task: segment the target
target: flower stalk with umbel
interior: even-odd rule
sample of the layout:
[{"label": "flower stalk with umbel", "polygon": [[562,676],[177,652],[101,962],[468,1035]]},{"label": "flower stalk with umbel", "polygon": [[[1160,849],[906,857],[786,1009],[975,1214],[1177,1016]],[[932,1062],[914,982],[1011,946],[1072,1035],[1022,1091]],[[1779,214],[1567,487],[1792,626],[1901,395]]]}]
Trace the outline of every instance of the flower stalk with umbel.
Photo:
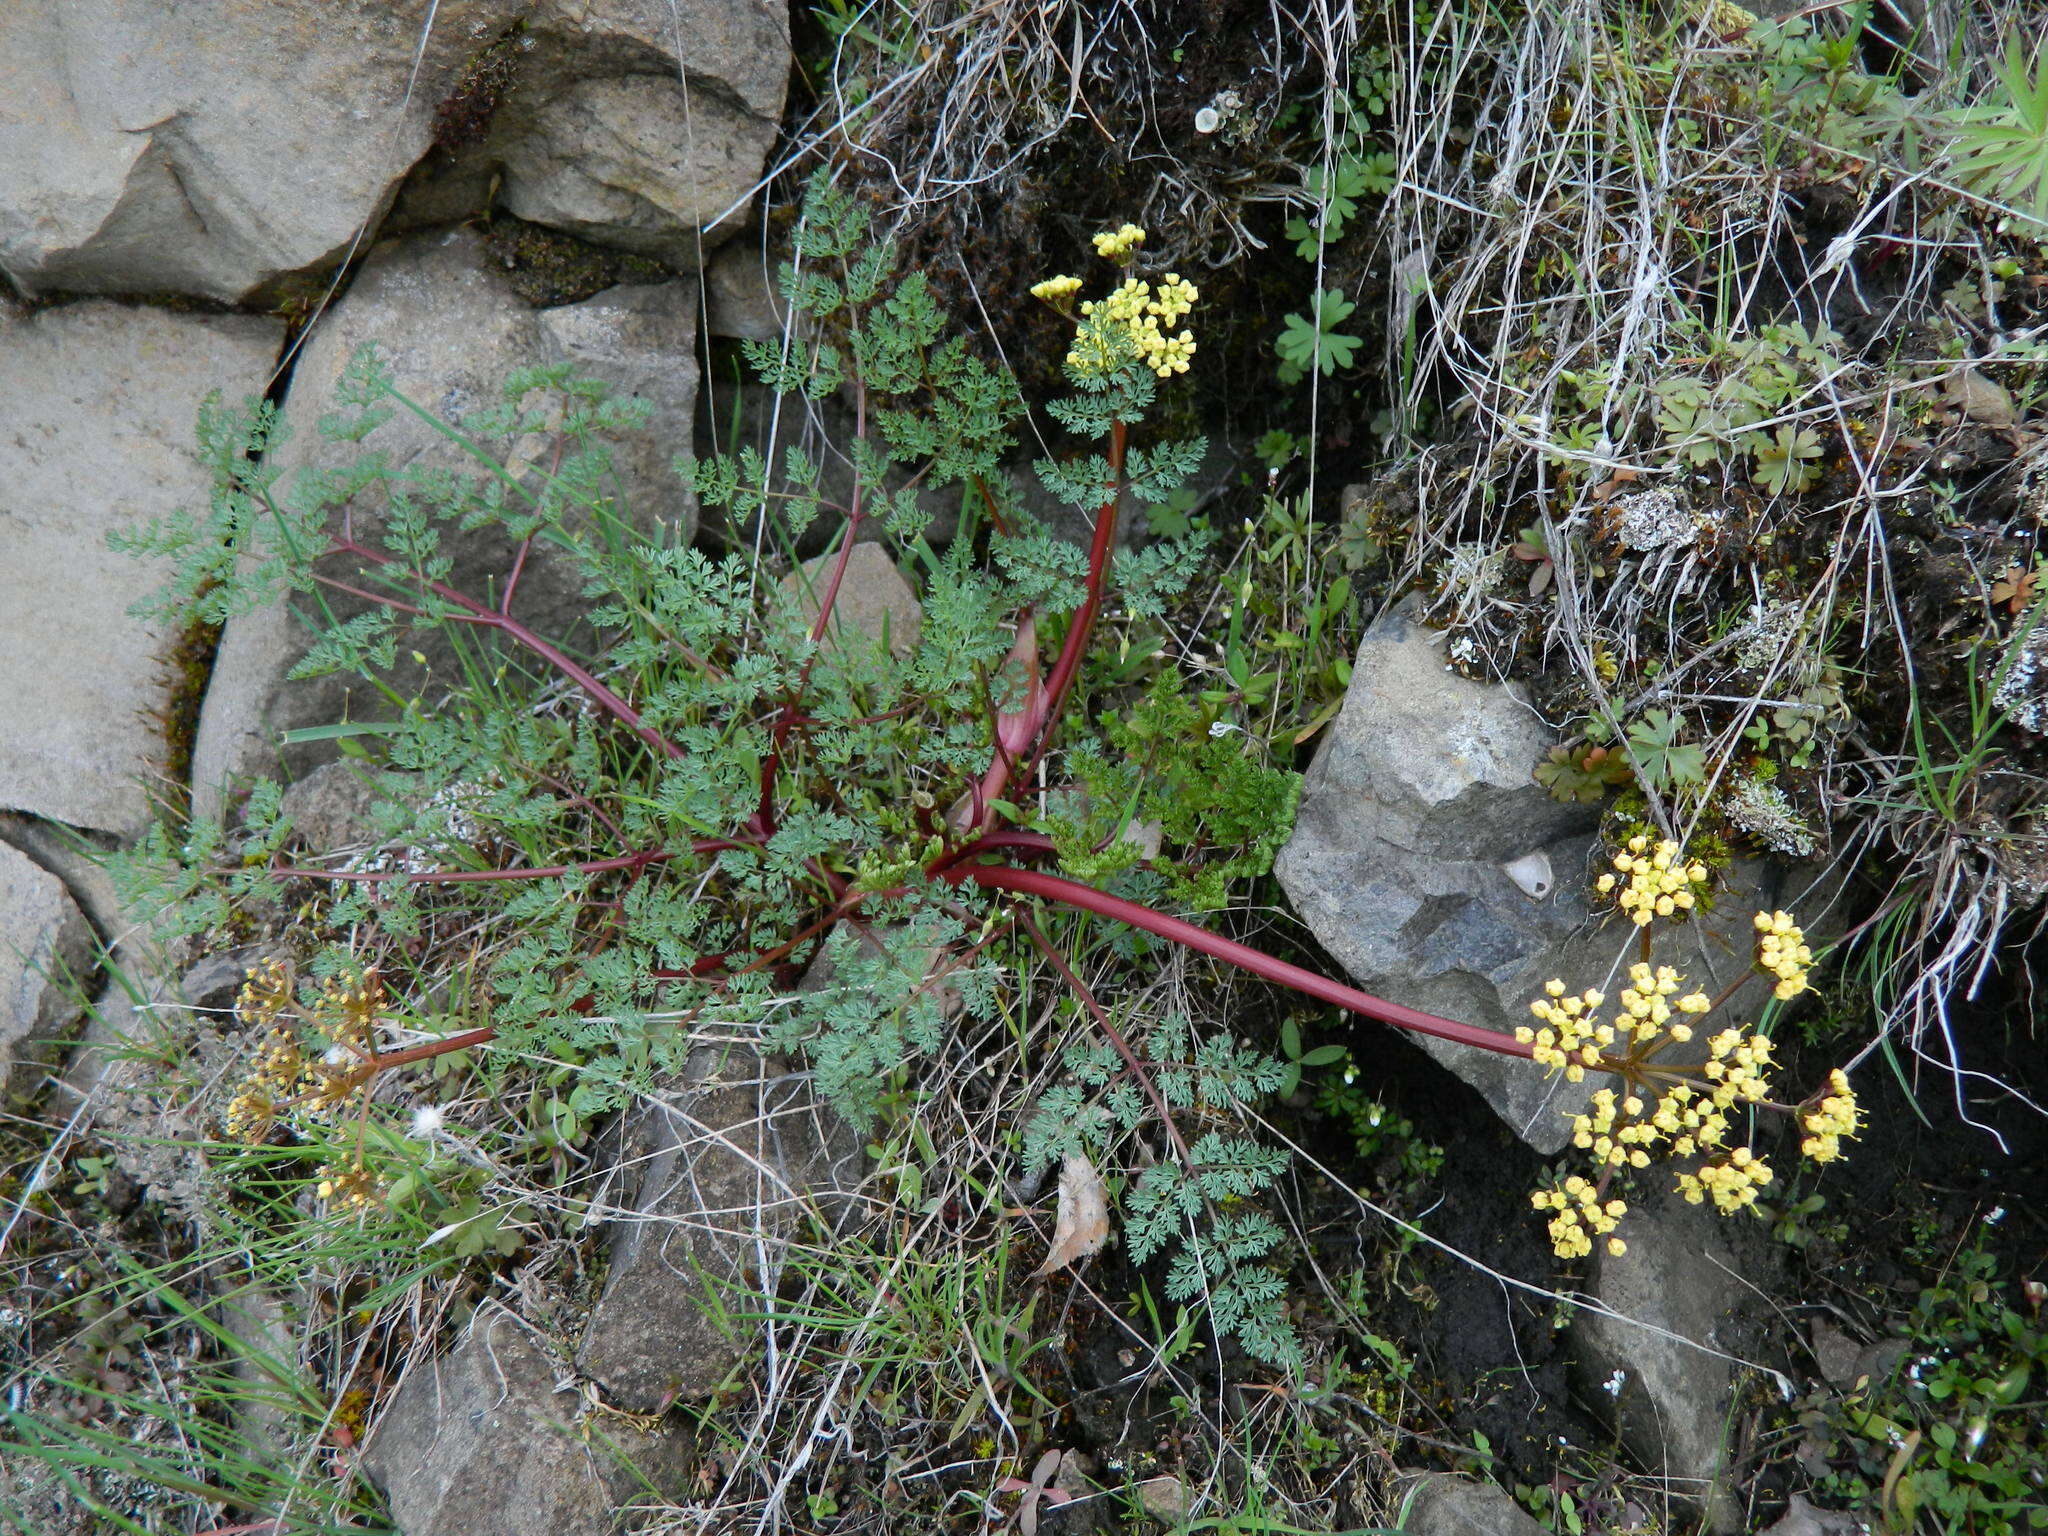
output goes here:
[{"label": "flower stalk with umbel", "polygon": [[[1661,1156],[1690,1163],[1676,1174],[1676,1189],[1690,1203],[1710,1202],[1726,1215],[1750,1206],[1777,1174],[1738,1134],[1736,1119],[1751,1108],[1794,1115],[1805,1133],[1800,1150],[1816,1163],[1839,1157],[1841,1137],[1855,1135],[1859,1112],[1845,1073],[1833,1071],[1827,1089],[1798,1106],[1771,1099],[1772,1041],[1735,1025],[1707,1033],[1707,1022],[1747,979],[1739,975],[1715,998],[1685,988],[1685,978],[1670,967],[1650,964],[1652,924],[1692,911],[1708,871],[1685,858],[1679,844],[1638,835],[1614,858],[1616,874],[1603,874],[1596,884],[1640,930],[1641,954],[1610,1013],[1598,988],[1572,995],[1554,978],[1530,1008],[1541,1022],[1515,1031],[1539,1064],[1575,1083],[1603,1073],[1616,1083],[1596,1090],[1587,1111],[1573,1116],[1573,1146],[1590,1157],[1591,1175],[1575,1173],[1531,1196],[1536,1210],[1550,1213],[1550,1236],[1561,1258],[1585,1257],[1599,1239],[1618,1257],[1627,1245],[1615,1232],[1628,1207],[1612,1186],[1623,1169],[1643,1170]],[[1757,912],[1752,972],[1769,977],[1775,997],[1786,1001],[1808,990],[1812,954],[1790,913]]]}]

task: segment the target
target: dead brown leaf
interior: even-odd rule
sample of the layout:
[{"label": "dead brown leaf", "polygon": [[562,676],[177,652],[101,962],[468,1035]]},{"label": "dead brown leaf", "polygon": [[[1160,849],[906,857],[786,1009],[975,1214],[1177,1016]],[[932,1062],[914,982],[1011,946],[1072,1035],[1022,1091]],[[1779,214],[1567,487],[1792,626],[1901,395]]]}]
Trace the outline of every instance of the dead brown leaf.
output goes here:
[{"label": "dead brown leaf", "polygon": [[1944,379],[1942,389],[1951,401],[1971,420],[1998,430],[2011,430],[2018,423],[2015,403],[2005,387],[1989,376],[1975,369],[1965,369]]},{"label": "dead brown leaf", "polygon": [[1033,1279],[1045,1277],[1101,1250],[1109,1235],[1109,1219],[1105,1189],[1100,1175],[1087,1157],[1076,1153],[1066,1158],[1059,1179],[1055,1234],[1045,1262],[1031,1275]]}]

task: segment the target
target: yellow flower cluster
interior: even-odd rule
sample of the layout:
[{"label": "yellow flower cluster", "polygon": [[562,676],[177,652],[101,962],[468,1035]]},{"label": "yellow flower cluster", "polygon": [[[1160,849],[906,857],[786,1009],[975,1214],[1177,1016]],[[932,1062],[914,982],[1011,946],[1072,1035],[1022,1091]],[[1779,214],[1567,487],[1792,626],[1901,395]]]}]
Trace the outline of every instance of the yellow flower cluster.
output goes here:
[{"label": "yellow flower cluster", "polygon": [[1149,314],[1156,316],[1162,325],[1171,325],[1189,313],[1199,295],[1196,286],[1183,279],[1176,273],[1167,273],[1147,308]]},{"label": "yellow flower cluster", "polygon": [[261,967],[251,966],[245,973],[245,979],[237,998],[237,1013],[244,1024],[253,1028],[270,1028],[291,1008],[293,998],[291,974],[283,959],[271,957]]},{"label": "yellow flower cluster", "polygon": [[1630,838],[1622,851],[1613,858],[1614,869],[1627,878],[1624,884],[1613,874],[1602,874],[1595,887],[1604,896],[1621,885],[1616,904],[1641,928],[1657,917],[1670,917],[1693,908],[1696,898],[1694,887],[1704,883],[1709,873],[1703,864],[1685,861],[1680,844],[1667,839],[1657,842],[1653,849],[1647,836],[1640,834]]},{"label": "yellow flower cluster", "polygon": [[1643,1120],[1644,1101],[1633,1092],[1620,1099],[1613,1089],[1600,1089],[1593,1096],[1590,1111],[1574,1117],[1574,1146],[1592,1152],[1596,1163],[1611,1167],[1646,1167],[1650,1160],[1647,1148],[1661,1134],[1651,1122]]},{"label": "yellow flower cluster", "polygon": [[1777,978],[1775,994],[1780,1000],[1787,1000],[1807,990],[1813,954],[1804,941],[1803,932],[1790,915],[1783,911],[1755,914],[1754,925],[1759,935],[1757,959],[1759,969]]},{"label": "yellow flower cluster", "polygon": [[1710,1058],[1702,1068],[1703,1074],[1717,1085],[1712,1091],[1715,1101],[1725,1107],[1737,1101],[1758,1102],[1767,1097],[1769,1084],[1762,1071],[1771,1065],[1772,1041],[1760,1034],[1745,1037],[1740,1030],[1731,1028],[1715,1035],[1708,1042]]},{"label": "yellow flower cluster", "polygon": [[1854,1138],[1859,1126],[1859,1111],[1856,1098],[1845,1073],[1837,1067],[1830,1072],[1828,1092],[1815,1107],[1800,1112],[1800,1124],[1806,1134],[1801,1143],[1801,1153],[1819,1164],[1834,1161],[1841,1155],[1840,1139],[1845,1136]]},{"label": "yellow flower cluster", "polygon": [[[248,971],[237,999],[237,1014],[246,1025],[266,1031],[250,1068],[227,1105],[222,1121],[227,1134],[252,1145],[263,1140],[287,1107],[317,1118],[325,1115],[364,1083],[377,1052],[374,1024],[385,1003],[385,993],[374,967],[353,983],[334,978],[324,981],[310,1011],[296,1007],[291,972],[282,960],[274,958]],[[300,1035],[314,1029],[333,1044],[324,1057],[309,1055]]]},{"label": "yellow flower cluster", "polygon": [[[1705,1038],[1689,1063],[1662,1061],[1665,1050],[1694,1040],[1697,1022],[1720,1006],[1671,967],[1650,965],[1647,932],[1641,961],[1631,966],[1615,1011],[1603,1020],[1604,995],[1595,989],[1569,996],[1561,980],[1552,979],[1530,1009],[1541,1025],[1514,1031],[1536,1063],[1579,1083],[1589,1070],[1610,1074],[1616,1084],[1592,1092],[1586,1111],[1572,1117],[1572,1144],[1590,1158],[1592,1179],[1577,1174],[1532,1195],[1533,1206],[1548,1213],[1554,1250],[1566,1259],[1586,1256],[1601,1237],[1614,1255],[1625,1249],[1613,1232],[1628,1207],[1609,1187],[1620,1170],[1645,1170],[1657,1155],[1705,1161],[1675,1175],[1678,1194],[1730,1214],[1752,1206],[1775,1172],[1749,1145],[1734,1144],[1733,1118],[1748,1105],[1784,1109],[1769,1100],[1774,1044],[1745,1026],[1720,1029]],[[1708,872],[1672,841],[1631,837],[1597,884],[1640,927],[1693,910]],[[1812,954],[1790,913],[1756,913],[1756,968],[1775,980],[1777,997],[1788,1000],[1808,988]],[[1826,1090],[1797,1111],[1803,1154],[1821,1163],[1840,1156],[1840,1138],[1856,1134],[1859,1110],[1845,1074],[1836,1069]]]},{"label": "yellow flower cluster", "polygon": [[1596,1011],[1605,1001],[1604,994],[1595,989],[1567,997],[1561,980],[1554,979],[1546,984],[1546,997],[1531,1001],[1531,1011],[1544,1022],[1544,1028],[1518,1027],[1514,1037],[1521,1043],[1532,1047],[1532,1058],[1539,1064],[1564,1073],[1569,1082],[1582,1081],[1586,1067],[1599,1064],[1601,1047],[1614,1043],[1614,1030],[1599,1021]]},{"label": "yellow flower cluster", "polygon": [[1568,1081],[1582,1081],[1584,1068],[1602,1066],[1602,1051],[1619,1040],[1645,1044],[1661,1033],[1680,1043],[1691,1039],[1691,1026],[1672,1022],[1674,1012],[1691,1015],[1702,1014],[1712,1005],[1701,992],[1681,993],[1685,979],[1670,967],[1637,963],[1630,968],[1630,984],[1619,993],[1621,1009],[1611,1024],[1601,1022],[1596,1012],[1606,999],[1597,989],[1568,997],[1560,979],[1546,983],[1546,997],[1531,1002],[1531,1011],[1544,1022],[1545,1028],[1519,1027],[1515,1032],[1516,1040],[1531,1046],[1534,1061],[1564,1073]]},{"label": "yellow flower cluster", "polygon": [[1722,1213],[1731,1214],[1754,1202],[1759,1189],[1771,1183],[1775,1177],[1774,1171],[1747,1146],[1738,1146],[1724,1159],[1701,1166],[1696,1173],[1679,1173],[1677,1180],[1678,1189],[1689,1203],[1699,1204],[1709,1198]]},{"label": "yellow flower cluster", "polygon": [[1535,1209],[1555,1212],[1548,1224],[1554,1247],[1559,1256],[1569,1259],[1589,1255],[1594,1237],[1607,1237],[1607,1250],[1618,1257],[1627,1247],[1622,1239],[1610,1236],[1628,1209],[1625,1202],[1617,1198],[1602,1200],[1596,1187],[1589,1181],[1577,1175],[1566,1178],[1561,1188],[1538,1190],[1531,1196]]},{"label": "yellow flower cluster", "polygon": [[1195,287],[1171,274],[1156,293],[1144,279],[1127,278],[1102,301],[1083,302],[1079,310],[1085,320],[1067,360],[1070,365],[1092,371],[1108,371],[1122,342],[1136,358],[1161,378],[1186,371],[1197,347],[1191,331],[1185,330],[1172,337],[1162,328],[1188,313],[1197,294]]},{"label": "yellow flower cluster", "polygon": [[1623,1013],[1618,1021],[1638,1044],[1645,1044],[1662,1032],[1681,1044],[1693,1037],[1689,1024],[1671,1022],[1674,1012],[1698,1016],[1710,1010],[1711,1000],[1702,992],[1680,993],[1686,979],[1671,967],[1638,963],[1631,966],[1630,985],[1619,994]]},{"label": "yellow flower cluster", "polygon": [[[1184,329],[1175,334],[1169,329],[1190,313],[1199,295],[1196,286],[1176,273],[1168,273],[1157,286],[1136,277],[1127,278],[1103,299],[1079,304],[1081,323],[1066,359],[1069,368],[1084,374],[1108,375],[1135,359],[1161,378],[1188,371],[1197,347],[1192,331]],[[1146,236],[1136,225],[1129,225],[1094,236],[1097,254],[1123,265]],[[1044,279],[1031,288],[1032,295],[1071,313],[1067,301],[1082,287],[1079,278],[1063,275]]]},{"label": "yellow flower cluster", "polygon": [[1117,230],[1099,233],[1093,236],[1093,245],[1098,256],[1111,260],[1122,260],[1146,239],[1145,230],[1133,224],[1127,222]]},{"label": "yellow flower cluster", "polygon": [[359,1164],[346,1167],[329,1164],[321,1167],[316,1192],[320,1200],[352,1209],[368,1207],[382,1197],[380,1180]]},{"label": "yellow flower cluster", "polygon": [[283,1024],[273,1024],[266,1034],[250,1068],[227,1105],[222,1121],[227,1136],[253,1146],[265,1140],[285,1104],[311,1086],[312,1079],[307,1059],[293,1031]]},{"label": "yellow flower cluster", "polygon": [[227,1136],[253,1146],[265,1140],[286,1104],[311,1084],[310,1065],[289,1019],[293,995],[291,972],[283,960],[275,957],[247,970],[236,1001],[237,1016],[249,1029],[266,1031],[251,1064],[223,1113],[223,1128]]},{"label": "yellow flower cluster", "polygon": [[[1578,1176],[1533,1196],[1537,1209],[1550,1210],[1552,1242],[1562,1258],[1590,1253],[1592,1238],[1607,1235],[1627,1209],[1625,1201],[1607,1198],[1605,1180],[1615,1169],[1646,1169],[1660,1149],[1674,1158],[1708,1154],[1714,1161],[1677,1177],[1678,1191],[1694,1203],[1710,1198],[1724,1212],[1749,1204],[1774,1175],[1746,1146],[1721,1153],[1730,1139],[1730,1112],[1738,1105],[1765,1101],[1773,1048],[1769,1038],[1730,1027],[1705,1040],[1706,1060],[1693,1067],[1662,1067],[1655,1059],[1668,1045],[1693,1039],[1691,1019],[1708,1013],[1713,1005],[1703,992],[1685,990],[1685,978],[1670,967],[1634,964],[1611,1023],[1602,1023],[1598,1011],[1605,999],[1596,990],[1568,997],[1561,981],[1553,980],[1531,1007],[1545,1027],[1515,1031],[1537,1062],[1579,1082],[1588,1068],[1615,1073],[1624,1086],[1596,1090],[1586,1111],[1573,1117],[1572,1142],[1590,1156],[1601,1185],[1588,1185]],[[1841,1123],[1841,1108],[1830,1100],[1815,1112],[1808,1129]],[[1608,1251],[1623,1251],[1614,1238]]]}]

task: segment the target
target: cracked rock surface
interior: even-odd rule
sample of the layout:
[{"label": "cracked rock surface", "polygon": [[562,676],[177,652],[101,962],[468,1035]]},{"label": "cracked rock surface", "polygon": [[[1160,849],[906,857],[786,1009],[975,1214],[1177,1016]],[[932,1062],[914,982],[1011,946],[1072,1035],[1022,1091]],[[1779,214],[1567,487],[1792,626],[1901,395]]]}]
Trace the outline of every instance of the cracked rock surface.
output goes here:
[{"label": "cracked rock surface", "polygon": [[578,1369],[598,1381],[607,1402],[641,1414],[710,1394],[744,1357],[751,1323],[726,1321],[719,1313],[757,1311],[763,1293],[772,1293],[784,1247],[818,1196],[839,1184],[860,1157],[857,1140],[836,1115],[812,1101],[806,1074],[782,1074],[771,1060],[741,1051],[726,1059],[708,1048],[695,1054],[683,1079],[637,1113],[626,1127],[612,1195],[622,1206],[608,1237],[610,1272],[575,1359]]},{"label": "cracked rock surface", "polygon": [[[1275,862],[1276,875],[1315,936],[1363,989],[1396,1002],[1507,1034],[1528,1020],[1528,1003],[1553,976],[1573,989],[1606,986],[1634,931],[1587,901],[1598,816],[1592,808],[1560,803],[1533,780],[1533,770],[1557,740],[1515,685],[1475,682],[1448,669],[1436,634],[1399,609],[1370,628],[1360,645],[1346,699],[1305,777],[1296,828]],[[1420,1035],[1417,1043],[1478,1090],[1522,1139],[1547,1156],[1567,1145],[1570,1115],[1581,1111],[1597,1083],[1565,1084],[1517,1059]],[[1787,873],[1764,861],[1736,860],[1714,910],[1662,938],[1658,956],[1711,994],[1750,964],[1753,911],[1789,901]],[[1758,1006],[1767,993],[1758,979],[1731,1000],[1735,1012]]]},{"label": "cracked rock surface", "polygon": [[108,536],[207,502],[210,480],[194,449],[194,418],[202,399],[216,389],[231,400],[262,392],[279,352],[283,326],[263,317],[188,314],[86,301],[16,318],[0,308],[0,574],[6,644],[0,646],[0,693],[8,714],[0,735],[0,810],[24,811],[78,827],[123,835],[138,833],[152,815],[144,781],[162,774],[166,759],[165,712],[172,698],[171,634],[127,610],[155,593],[167,571],[107,546]]},{"label": "cracked rock surface", "polygon": [[623,1527],[616,1507],[646,1487],[673,1485],[684,1448],[674,1435],[641,1432],[618,1419],[588,1413],[571,1371],[543,1348],[520,1320],[501,1309],[482,1312],[463,1339],[444,1355],[412,1366],[365,1447],[363,1468],[388,1496],[398,1530],[409,1536],[604,1536]]}]

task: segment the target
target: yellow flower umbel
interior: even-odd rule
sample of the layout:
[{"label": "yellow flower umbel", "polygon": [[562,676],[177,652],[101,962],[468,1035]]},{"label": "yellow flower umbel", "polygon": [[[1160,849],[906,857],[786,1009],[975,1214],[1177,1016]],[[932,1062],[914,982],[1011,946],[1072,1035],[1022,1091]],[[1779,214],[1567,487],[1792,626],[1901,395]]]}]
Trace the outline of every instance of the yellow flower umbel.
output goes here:
[{"label": "yellow flower umbel", "polygon": [[253,1146],[265,1140],[288,1103],[311,1083],[310,1064],[287,1015],[293,1004],[292,974],[282,960],[273,957],[261,966],[249,968],[236,1000],[237,1017],[248,1027],[265,1031],[253,1060],[223,1113],[223,1128],[227,1136]]},{"label": "yellow flower umbel", "polygon": [[1759,935],[1757,961],[1759,969],[1776,978],[1775,995],[1781,1000],[1789,1000],[1809,988],[1808,974],[1813,957],[1800,928],[1787,912],[1756,913],[1754,925]]},{"label": "yellow flower umbel", "polygon": [[[1552,980],[1530,1006],[1539,1023],[1515,1031],[1537,1063],[1578,1083],[1590,1072],[1607,1072],[1618,1084],[1596,1090],[1586,1111],[1573,1117],[1572,1142],[1593,1166],[1531,1196],[1534,1208],[1547,1213],[1555,1252],[1568,1259],[1589,1255],[1597,1238],[1616,1256],[1626,1247],[1613,1233],[1628,1207],[1609,1187],[1619,1169],[1645,1170],[1657,1156],[1703,1160],[1675,1174],[1678,1194],[1730,1214],[1751,1205],[1776,1174],[1752,1147],[1736,1143],[1736,1119],[1755,1107],[1786,1110],[1770,1100],[1773,1042],[1747,1027],[1728,1027],[1706,1036],[1689,1061],[1666,1061],[1664,1052],[1693,1043],[1700,1022],[1735,993],[1739,977],[1716,999],[1692,989],[1674,968],[1649,964],[1648,924],[1691,911],[1708,874],[1674,843],[1635,837],[1614,861],[1618,875],[1604,875],[1597,886],[1603,894],[1621,888],[1616,902],[1644,932],[1644,959],[1632,966],[1612,1012],[1598,989],[1569,995],[1562,980]],[[1812,955],[1796,922],[1784,911],[1756,914],[1754,968],[1772,980],[1780,999],[1806,990]],[[1804,1154],[1822,1163],[1839,1155],[1839,1137],[1855,1134],[1858,1113],[1846,1076],[1837,1069],[1826,1093],[1797,1111]]]},{"label": "yellow flower umbel", "polygon": [[320,1200],[347,1209],[363,1209],[383,1197],[382,1181],[358,1162],[347,1165],[327,1164],[320,1169],[316,1193]]},{"label": "yellow flower umbel", "polygon": [[1602,1200],[1596,1186],[1580,1176],[1568,1177],[1560,1188],[1537,1191],[1533,1197],[1535,1208],[1555,1211],[1548,1225],[1556,1253],[1568,1259],[1586,1256],[1592,1251],[1592,1238],[1606,1236],[1609,1252],[1618,1255],[1626,1250],[1624,1241],[1610,1235],[1626,1212],[1626,1203],[1618,1199]]},{"label": "yellow flower umbel", "polygon": [[1670,918],[1691,910],[1697,901],[1695,888],[1705,883],[1709,873],[1703,864],[1686,861],[1679,844],[1668,839],[1657,842],[1653,848],[1648,837],[1640,834],[1629,839],[1623,851],[1614,857],[1613,866],[1627,881],[1622,884],[1614,874],[1603,874],[1596,883],[1596,891],[1605,896],[1621,886],[1616,902],[1638,927],[1645,927],[1657,917]]},{"label": "yellow flower umbel", "polygon": [[[282,960],[274,959],[248,972],[236,1004],[243,1024],[265,1031],[252,1062],[223,1113],[223,1130],[231,1137],[252,1145],[263,1141],[286,1111],[321,1119],[368,1084],[377,1069],[376,1020],[387,1002],[383,986],[374,967],[352,982],[330,977],[324,981],[309,1011],[296,1003],[291,972]],[[310,1048],[304,1043],[308,1036],[325,1038],[324,1051],[317,1038]]]},{"label": "yellow flower umbel", "polygon": [[229,1137],[253,1146],[265,1142],[283,1109],[311,1083],[307,1059],[292,1030],[281,1024],[273,1026],[266,1034],[249,1069],[232,1096],[223,1115],[223,1129]]},{"label": "yellow flower umbel", "polygon": [[1841,1137],[1854,1137],[1859,1127],[1859,1111],[1856,1099],[1845,1073],[1839,1068],[1831,1070],[1828,1090],[1813,1107],[1801,1111],[1799,1118],[1805,1136],[1801,1143],[1801,1152],[1817,1163],[1832,1162],[1841,1155],[1840,1142]]},{"label": "yellow flower umbel", "polygon": [[[1199,295],[1195,285],[1170,272],[1156,287],[1141,278],[1127,277],[1103,299],[1083,302],[1078,307],[1079,327],[1065,362],[1072,372],[1102,379],[1134,361],[1161,378],[1187,372],[1198,345],[1191,330],[1172,332],[1170,328],[1190,313]],[[1099,233],[1093,239],[1097,254],[1126,267],[1145,232],[1128,223],[1119,230]],[[1082,286],[1079,278],[1056,275],[1032,286],[1031,294],[1072,316],[1070,301]]]},{"label": "yellow flower umbel", "polygon": [[1099,233],[1093,237],[1093,245],[1098,256],[1112,261],[1127,262],[1133,252],[1146,238],[1145,230],[1133,224],[1126,223],[1117,230]]}]

